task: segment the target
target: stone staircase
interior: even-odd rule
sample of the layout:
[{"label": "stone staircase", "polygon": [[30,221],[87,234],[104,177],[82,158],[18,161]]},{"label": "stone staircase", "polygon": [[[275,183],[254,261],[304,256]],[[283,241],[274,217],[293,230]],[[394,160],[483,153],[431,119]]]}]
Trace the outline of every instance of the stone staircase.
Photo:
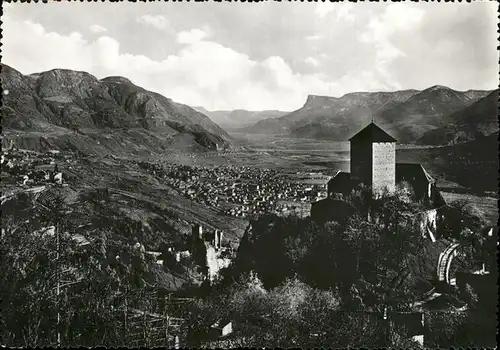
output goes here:
[{"label": "stone staircase", "polygon": [[439,256],[437,268],[437,273],[438,281],[450,284],[449,271],[450,266],[452,260],[456,253],[456,251],[460,244],[455,242],[450,244]]}]

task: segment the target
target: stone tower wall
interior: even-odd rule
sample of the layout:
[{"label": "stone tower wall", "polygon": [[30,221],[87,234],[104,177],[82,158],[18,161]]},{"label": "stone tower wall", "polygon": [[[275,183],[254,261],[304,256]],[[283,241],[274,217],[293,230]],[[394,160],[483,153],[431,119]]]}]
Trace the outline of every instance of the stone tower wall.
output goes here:
[{"label": "stone tower wall", "polygon": [[372,182],[372,143],[364,141],[351,141],[350,146],[350,164],[351,174],[352,178],[361,180],[366,186],[371,186]]},{"label": "stone tower wall", "polygon": [[373,158],[372,167],[372,188],[374,194],[379,193],[385,189],[385,188],[391,192],[395,192],[396,174],[396,142],[380,142],[372,144],[372,160]]}]

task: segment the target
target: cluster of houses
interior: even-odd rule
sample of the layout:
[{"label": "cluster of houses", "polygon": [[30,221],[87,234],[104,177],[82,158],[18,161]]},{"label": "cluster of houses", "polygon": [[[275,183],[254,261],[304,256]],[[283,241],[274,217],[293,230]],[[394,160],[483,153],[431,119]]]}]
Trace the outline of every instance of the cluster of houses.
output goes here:
[{"label": "cluster of houses", "polygon": [[271,212],[280,215],[293,210],[297,203],[310,203],[326,197],[325,185],[316,184],[312,185],[290,181],[286,176],[278,176],[274,180],[264,179],[259,184],[251,183],[236,182],[227,190],[226,197],[229,203],[235,204],[225,210],[225,214],[238,217],[245,217],[251,214],[257,214]]},{"label": "cluster of houses", "polygon": [[[278,214],[286,214],[294,210],[294,203],[310,203],[326,197],[326,179],[323,175],[325,184],[309,184],[294,180],[288,175],[273,169],[252,168],[245,166],[227,166],[211,167],[192,165],[193,166],[169,164],[163,166],[142,162],[138,164],[154,175],[162,178],[170,185],[186,197],[214,208],[218,208],[220,212],[230,216],[245,218],[252,214],[271,212]],[[308,176],[317,177],[317,174],[309,174]]]},{"label": "cluster of houses", "polygon": [[[11,149],[2,151],[1,160],[0,160],[2,174],[3,172],[2,180],[13,185],[25,186],[29,187],[50,184],[63,184],[63,174],[58,164],[67,164],[72,162],[71,155],[67,154],[62,154],[57,150],[51,150],[44,153],[40,153],[24,150],[18,150],[12,147]],[[13,179],[14,183],[10,183]]]}]

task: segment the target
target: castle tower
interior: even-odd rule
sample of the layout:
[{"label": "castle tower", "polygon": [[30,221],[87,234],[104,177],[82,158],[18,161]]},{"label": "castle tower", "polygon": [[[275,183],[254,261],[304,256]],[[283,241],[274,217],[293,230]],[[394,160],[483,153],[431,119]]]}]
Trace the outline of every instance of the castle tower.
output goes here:
[{"label": "castle tower", "polygon": [[395,189],[396,177],[396,160],[395,153],[396,140],[375,124],[372,121],[368,126],[349,139],[350,143],[350,158],[351,178],[356,179],[371,187],[374,195],[380,194],[385,189],[392,193]]},{"label": "castle tower", "polygon": [[194,224],[192,227],[192,242],[204,240],[203,239],[203,230],[202,225],[198,224]]},{"label": "castle tower", "polygon": [[221,249],[222,247],[223,232],[220,230],[216,229],[214,233],[214,246],[216,250]]}]

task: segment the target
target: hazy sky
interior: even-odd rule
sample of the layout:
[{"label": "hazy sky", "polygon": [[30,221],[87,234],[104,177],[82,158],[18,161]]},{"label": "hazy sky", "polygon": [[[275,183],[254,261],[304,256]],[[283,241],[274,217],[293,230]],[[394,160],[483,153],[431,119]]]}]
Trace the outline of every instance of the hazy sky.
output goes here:
[{"label": "hazy sky", "polygon": [[303,105],[308,94],[337,96],[356,91],[378,91],[415,88],[422,89],[438,84],[459,90],[476,89],[495,89],[498,85],[498,68],[496,2],[454,3],[309,3],[272,2],[259,3],[64,3],[26,3],[4,4],[2,61],[25,74],[59,68],[84,70],[100,78],[112,75],[125,76],[138,85],[193,106],[202,106],[210,110],[243,108],[253,110],[271,109],[294,110]]}]

